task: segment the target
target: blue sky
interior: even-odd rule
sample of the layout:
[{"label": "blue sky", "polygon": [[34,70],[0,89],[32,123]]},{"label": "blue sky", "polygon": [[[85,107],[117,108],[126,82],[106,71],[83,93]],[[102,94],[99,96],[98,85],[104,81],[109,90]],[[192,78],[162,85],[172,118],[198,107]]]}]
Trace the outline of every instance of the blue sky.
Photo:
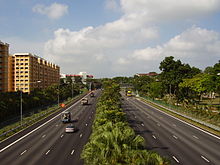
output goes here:
[{"label": "blue sky", "polygon": [[74,74],[81,71],[85,71],[98,77],[131,76],[137,73],[143,73],[153,71],[159,72],[159,63],[167,56],[173,56],[183,62],[202,69],[213,64],[217,63],[220,58],[220,0],[186,0],[182,1],[166,0],[60,0],[56,1],[50,0],[0,0],[0,40],[10,44],[10,53],[27,52],[33,53],[59,65],[62,73],[70,74]]}]

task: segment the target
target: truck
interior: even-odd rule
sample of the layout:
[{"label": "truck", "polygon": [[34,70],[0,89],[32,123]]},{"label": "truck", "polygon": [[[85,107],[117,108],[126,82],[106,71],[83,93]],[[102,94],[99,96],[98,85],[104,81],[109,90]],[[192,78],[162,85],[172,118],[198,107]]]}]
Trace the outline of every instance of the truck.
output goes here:
[{"label": "truck", "polygon": [[71,113],[69,112],[62,112],[61,115],[61,120],[64,124],[65,123],[71,122]]},{"label": "truck", "polygon": [[88,99],[86,98],[82,98],[81,103],[81,105],[88,105]]},{"label": "truck", "polygon": [[132,91],[128,90],[126,93],[127,96],[130,97],[132,96]]}]

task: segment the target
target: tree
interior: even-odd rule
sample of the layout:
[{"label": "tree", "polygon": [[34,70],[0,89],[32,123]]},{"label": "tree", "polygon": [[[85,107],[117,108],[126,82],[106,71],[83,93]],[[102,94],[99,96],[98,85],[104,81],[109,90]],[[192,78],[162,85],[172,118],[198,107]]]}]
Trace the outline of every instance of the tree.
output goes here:
[{"label": "tree", "polygon": [[175,61],[174,59],[175,58],[171,56],[169,57],[165,57],[165,59],[160,63],[160,67],[159,67],[162,72],[161,71],[160,78],[161,80],[167,93],[171,95],[172,94],[176,95],[178,99],[181,99],[181,95],[182,96],[179,90],[179,85],[183,80],[184,79],[188,78],[192,78],[194,75],[199,73],[200,71],[200,70],[194,67],[191,68],[189,64],[181,64],[183,63],[179,60]]}]

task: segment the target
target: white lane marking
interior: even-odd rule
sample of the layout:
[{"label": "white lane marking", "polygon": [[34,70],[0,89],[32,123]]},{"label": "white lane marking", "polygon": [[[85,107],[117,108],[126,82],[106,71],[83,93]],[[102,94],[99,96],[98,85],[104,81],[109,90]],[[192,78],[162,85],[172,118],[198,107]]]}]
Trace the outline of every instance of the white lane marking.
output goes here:
[{"label": "white lane marking", "polygon": [[197,136],[193,135],[193,136],[195,139],[199,139]]},{"label": "white lane marking", "polygon": [[75,151],[74,148],[71,153],[72,156]]},{"label": "white lane marking", "polygon": [[55,126],[58,127],[58,124]]},{"label": "white lane marking", "polygon": [[141,125],[144,126],[143,122]]},{"label": "white lane marking", "polygon": [[89,119],[91,119],[91,116],[89,116]]},{"label": "white lane marking", "polygon": [[47,135],[43,135],[42,138],[43,138]]},{"label": "white lane marking", "polygon": [[178,139],[178,137],[174,135],[172,136],[176,139]]},{"label": "white lane marking", "polygon": [[173,159],[178,163],[179,163],[179,160],[174,156],[172,156]]},{"label": "white lane marking", "polygon": [[[65,112],[80,102],[82,100],[80,100],[78,101],[72,105],[64,111],[63,111],[49,120],[43,124],[39,126],[30,132],[18,139],[7,146],[1,149],[0,152],[1,153],[2,152],[13,145],[20,141],[31,134],[39,129],[45,125],[53,120],[58,117],[60,117],[61,113],[64,112]],[[89,95],[88,93],[85,97]],[[3,142],[2,140],[1,144]]]},{"label": "white lane marking", "polygon": [[63,133],[60,137],[62,138],[64,136]]},{"label": "white lane marking", "polygon": [[147,103],[143,101],[141,102],[159,111],[164,114],[166,114],[166,115],[171,117],[183,123],[196,129],[211,136],[216,138],[220,140],[220,137],[219,137],[204,130],[200,128],[186,122],[180,119],[166,113],[162,111],[157,108],[154,107],[149,104],[147,104]]},{"label": "white lane marking", "polygon": [[208,159],[201,155],[201,158],[205,160],[206,162],[210,162]]},{"label": "white lane marking", "polygon": [[156,139],[156,136],[152,135],[153,138]]},{"label": "white lane marking", "polygon": [[27,153],[27,150],[25,150],[19,155],[23,155],[26,151]]},{"label": "white lane marking", "polygon": [[171,124],[175,127],[176,127],[176,124]]},{"label": "white lane marking", "polygon": [[82,136],[82,134],[80,134],[80,139]]},{"label": "white lane marking", "polygon": [[87,122],[85,125],[88,126]]},{"label": "white lane marking", "polygon": [[45,155],[48,155],[50,151],[51,150],[48,150]]},{"label": "white lane marking", "polygon": [[134,118],[137,118],[135,115]]}]

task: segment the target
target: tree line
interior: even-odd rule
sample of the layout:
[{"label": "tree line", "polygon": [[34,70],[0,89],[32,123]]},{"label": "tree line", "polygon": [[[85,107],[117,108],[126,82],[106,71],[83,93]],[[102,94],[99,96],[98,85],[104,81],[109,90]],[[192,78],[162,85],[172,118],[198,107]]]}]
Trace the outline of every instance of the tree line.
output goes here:
[{"label": "tree line", "polygon": [[166,165],[170,163],[167,160],[157,154],[158,153],[148,151],[144,149],[144,139],[140,135],[136,135],[133,129],[129,125],[126,119],[125,113],[121,110],[121,104],[120,100],[121,96],[119,92],[120,90],[120,86],[112,81],[106,81],[104,84],[104,90],[99,100],[97,105],[95,121],[93,122],[92,131],[89,141],[85,146],[81,155],[84,160],[84,163],[90,165],[99,165],[126,164],[137,164],[142,165],[146,164],[151,165]]},{"label": "tree line", "polygon": [[[46,108],[48,106],[58,103],[58,94],[60,102],[67,99],[67,98],[72,97],[72,89],[73,91],[73,96],[74,96],[78,95],[80,91],[80,87],[76,84],[73,85],[73,89],[71,84],[64,84],[64,83],[59,85],[52,85],[44,89],[35,89],[30,93],[22,93],[22,104],[23,114],[27,114],[31,112],[37,111],[40,109]],[[20,115],[21,97],[21,91],[16,91],[18,92],[12,92],[0,93],[0,122],[2,122]]]}]

